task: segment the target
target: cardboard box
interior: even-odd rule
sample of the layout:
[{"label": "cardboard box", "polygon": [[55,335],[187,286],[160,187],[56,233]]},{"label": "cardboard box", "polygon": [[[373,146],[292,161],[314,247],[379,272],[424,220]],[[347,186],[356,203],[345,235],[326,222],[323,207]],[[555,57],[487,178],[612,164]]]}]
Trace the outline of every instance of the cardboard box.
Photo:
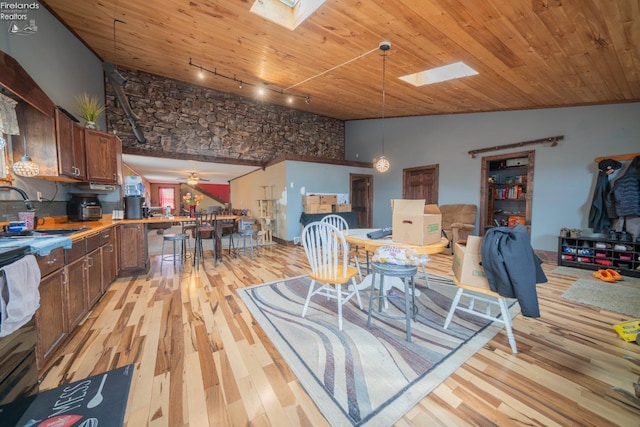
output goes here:
[{"label": "cardboard box", "polygon": [[304,210],[304,212],[309,214],[326,213],[332,213],[332,211],[333,205],[321,204],[315,204],[311,205],[305,205]]},{"label": "cardboard box", "polygon": [[508,217],[508,226],[510,227],[514,227],[519,224],[521,225],[525,225],[526,220],[525,216],[517,216],[511,215],[509,216]]},{"label": "cardboard box", "polygon": [[307,196],[303,196],[303,205],[309,205],[320,204],[320,196],[318,195],[305,195]]},{"label": "cardboard box", "polygon": [[337,199],[337,195],[333,194],[334,195],[320,195],[320,204],[323,204],[334,205],[338,203]]},{"label": "cardboard box", "polygon": [[441,224],[442,216],[437,205],[425,205],[425,200],[394,199],[392,201],[392,226],[393,232],[392,237],[395,242],[412,244],[417,245],[427,245],[439,242],[441,238]]},{"label": "cardboard box", "polygon": [[352,207],[351,204],[348,204],[344,203],[346,204],[341,204],[333,205],[333,212],[350,212],[352,211]]},{"label": "cardboard box", "polygon": [[467,242],[458,242],[454,244],[454,255],[452,268],[455,276],[461,284],[491,290],[481,263],[481,246],[482,238],[477,236],[469,236]]}]

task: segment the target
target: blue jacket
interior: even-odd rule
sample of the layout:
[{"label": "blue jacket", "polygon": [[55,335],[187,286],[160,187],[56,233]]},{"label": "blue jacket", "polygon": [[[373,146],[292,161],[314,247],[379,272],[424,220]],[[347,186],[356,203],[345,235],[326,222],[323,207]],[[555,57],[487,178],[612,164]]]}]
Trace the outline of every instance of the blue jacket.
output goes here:
[{"label": "blue jacket", "polygon": [[481,249],[482,265],[488,280],[491,290],[505,297],[518,299],[524,317],[540,317],[536,287],[536,283],[542,283],[548,281],[541,267],[541,261],[534,252],[531,246],[527,229],[520,224],[513,228],[505,227],[495,227],[489,229],[483,239]]}]

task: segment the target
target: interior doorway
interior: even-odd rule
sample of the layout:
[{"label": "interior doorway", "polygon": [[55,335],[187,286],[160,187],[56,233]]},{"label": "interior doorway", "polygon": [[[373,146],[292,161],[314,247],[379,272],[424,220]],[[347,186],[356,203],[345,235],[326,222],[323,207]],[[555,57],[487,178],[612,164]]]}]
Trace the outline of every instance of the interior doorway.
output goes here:
[{"label": "interior doorway", "polygon": [[372,228],[372,216],[373,194],[373,175],[357,174],[350,174],[350,201],[351,199],[352,210],[355,214],[360,228]]},{"label": "interior doorway", "polygon": [[483,157],[481,168],[481,181],[480,232],[483,236],[488,227],[497,226],[513,226],[517,224],[525,225],[529,231],[532,224],[532,200],[534,181],[535,150],[500,155]]},{"label": "interior doorway", "polygon": [[439,169],[439,165],[431,165],[409,168],[403,170],[403,199],[425,199],[425,204],[438,204]]}]

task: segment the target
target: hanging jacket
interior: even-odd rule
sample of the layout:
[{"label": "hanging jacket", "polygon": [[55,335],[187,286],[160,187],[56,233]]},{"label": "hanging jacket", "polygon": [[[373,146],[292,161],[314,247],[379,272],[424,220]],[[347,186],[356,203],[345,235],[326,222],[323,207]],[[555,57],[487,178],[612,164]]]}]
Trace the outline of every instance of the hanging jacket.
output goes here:
[{"label": "hanging jacket", "polygon": [[481,249],[482,265],[488,280],[491,290],[502,296],[510,298],[517,298],[520,305],[523,316],[528,317],[540,317],[539,307],[536,288],[536,283],[545,283],[547,279],[541,267],[541,260],[534,252],[530,244],[528,232],[524,226],[518,224],[515,228],[505,227],[495,227],[488,230],[483,239]]},{"label": "hanging jacket", "polygon": [[608,214],[610,218],[615,218],[629,216],[640,216],[640,156],[636,156],[631,162],[623,174],[612,183],[609,190],[606,194],[605,199]]}]

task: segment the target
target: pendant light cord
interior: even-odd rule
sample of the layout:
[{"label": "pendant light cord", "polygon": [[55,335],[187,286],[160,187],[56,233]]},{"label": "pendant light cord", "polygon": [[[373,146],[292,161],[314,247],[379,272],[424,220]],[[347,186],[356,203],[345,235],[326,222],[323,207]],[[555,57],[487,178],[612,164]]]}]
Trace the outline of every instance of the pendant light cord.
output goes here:
[{"label": "pendant light cord", "polygon": [[382,156],[384,156],[384,142],[385,137],[384,132],[385,107],[385,86],[386,64],[386,51],[383,51],[383,56],[382,79],[382,106],[381,111],[382,143]]}]

